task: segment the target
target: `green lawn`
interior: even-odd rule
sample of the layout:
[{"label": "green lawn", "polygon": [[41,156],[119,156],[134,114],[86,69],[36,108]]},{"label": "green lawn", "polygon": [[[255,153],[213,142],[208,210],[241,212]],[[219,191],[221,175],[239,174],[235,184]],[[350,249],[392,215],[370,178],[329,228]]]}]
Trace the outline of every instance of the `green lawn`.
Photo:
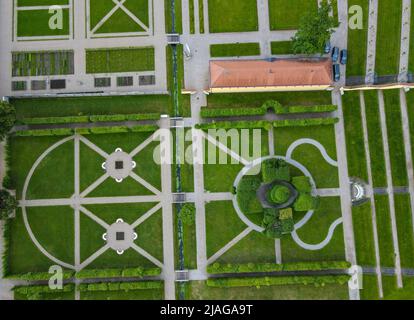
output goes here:
[{"label": "green lawn", "polygon": [[240,219],[234,209],[231,201],[222,201],[218,202],[206,203],[206,223],[207,245],[207,257],[210,257],[223,247],[230,241],[241,233],[247,227]]},{"label": "green lawn", "polygon": [[364,289],[360,290],[360,294],[361,300],[378,300],[379,298],[379,292],[377,280],[377,277],[373,275],[363,275],[363,288]]},{"label": "green lawn", "polygon": [[[409,58],[409,66],[408,68],[409,72],[414,73],[414,43],[413,38],[411,35]],[[414,30],[414,7],[412,7],[411,10],[411,23],[410,30]]]},{"label": "green lawn", "polygon": [[411,141],[411,149],[414,153],[414,91],[412,90],[406,94],[407,104],[407,108],[409,119],[409,125]]},{"label": "green lawn", "polygon": [[[133,21],[124,11],[119,9],[114,12],[112,16],[97,29],[95,33],[100,34],[116,33],[135,32],[141,32],[145,30],[142,27]],[[91,11],[90,22],[91,30],[93,30],[98,24],[116,5],[111,1],[105,0],[90,0],[90,13]],[[124,5],[129,11],[141,21],[147,28],[149,23],[148,4],[148,0],[136,0],[134,1],[126,1]]]},{"label": "green lawn", "polygon": [[65,36],[69,35],[70,31],[70,18],[69,20],[70,10],[68,9],[63,9],[63,29],[51,29],[49,26],[49,20],[52,16],[48,10],[42,10],[19,10],[17,13],[17,37],[29,37],[52,36]]},{"label": "green lawn", "polygon": [[35,117],[62,117],[66,116],[114,114],[127,114],[148,113],[152,112],[159,113],[168,113],[169,99],[168,95],[139,95],[135,96],[115,96],[93,97],[50,98],[39,98],[11,99],[11,103],[15,106],[18,120]]},{"label": "green lawn", "polygon": [[327,285],[322,287],[308,286],[303,285],[269,286],[270,287],[263,286],[259,288],[251,287],[216,288],[210,287],[203,281],[192,281],[188,283],[186,300],[191,300],[263,300],[348,300],[348,289],[347,285]]},{"label": "green lawn", "polygon": [[154,47],[144,47],[138,48],[126,48],[104,49],[94,49],[86,50],[86,73],[107,73],[130,72],[151,71],[155,70]]},{"label": "green lawn", "polygon": [[306,106],[332,104],[331,93],[327,91],[317,91],[315,92],[276,92],[254,93],[221,94],[210,94],[208,97],[208,107],[221,108],[254,107],[259,107],[269,100],[275,100],[286,106],[301,105]]},{"label": "green lawn", "polygon": [[271,51],[272,55],[282,55],[293,54],[292,46],[292,42],[290,41],[279,41],[277,42],[271,42]]},{"label": "green lawn", "polygon": [[355,5],[357,5],[361,7],[363,11],[363,29],[348,29],[348,53],[347,76],[365,76],[366,70],[367,42],[368,32],[368,15],[369,5],[368,1],[364,0],[348,0],[348,6],[349,8]]},{"label": "green lawn", "polygon": [[368,132],[369,143],[371,160],[371,165],[373,180],[374,187],[384,187],[387,185],[385,165],[385,158],[384,153],[383,144],[379,114],[378,99],[378,95],[377,91],[367,91],[364,93],[366,108],[366,113]]},{"label": "green lawn", "polygon": [[[166,28],[166,32],[168,33],[172,33],[173,31],[172,10],[172,4],[173,0],[164,0],[165,4],[165,10]],[[180,34],[182,34],[182,16],[181,1],[174,1],[175,7],[175,31]]]},{"label": "green lawn", "polygon": [[304,14],[310,12],[317,12],[318,4],[317,0],[292,0],[288,1],[280,0],[269,0],[269,4],[270,26],[271,30],[289,30],[298,29],[300,21]]},{"label": "green lawn", "polygon": [[[336,229],[332,238],[328,245],[321,250],[313,251],[306,250],[297,245],[291,237],[283,237],[281,243],[282,257],[282,261],[287,262],[320,261],[341,261],[345,259],[345,251],[342,225],[339,225]],[[310,220],[301,228],[297,232],[300,239],[306,243],[313,244],[317,244],[323,241],[328,234],[329,228],[334,221],[341,217],[340,198],[321,198],[320,205]]]},{"label": "green lawn", "polygon": [[379,247],[381,266],[384,267],[394,267],[394,249],[392,235],[391,224],[391,220],[389,210],[389,202],[388,196],[375,196],[377,220]]},{"label": "green lawn", "polygon": [[363,131],[361,115],[360,96],[359,90],[346,93],[343,97],[343,110],[345,122],[348,164],[348,172],[350,177],[358,177],[368,182],[367,166],[365,152]]},{"label": "green lawn", "polygon": [[216,44],[210,46],[210,53],[211,57],[228,57],[249,56],[253,56],[260,55],[260,43],[237,43],[235,44]]},{"label": "green lawn", "polygon": [[208,0],[209,23],[210,33],[233,32],[258,31],[258,24],[257,5],[256,0],[246,0],[242,1],[238,0],[228,0],[224,1],[220,0]]},{"label": "green lawn", "polygon": [[[314,139],[322,144],[326,149],[328,154],[332,159],[336,159],[336,151],[335,132],[333,126],[320,126],[318,127],[305,127],[283,128],[278,128],[274,130],[275,134],[275,150],[277,155],[285,155],[290,145],[299,139],[306,138]],[[338,171],[337,167],[332,166],[326,162],[318,149],[311,145],[306,144],[296,148],[292,155],[293,159],[304,165],[310,172],[315,180],[316,184],[318,188],[335,188],[339,186]]]},{"label": "green lawn", "polygon": [[402,1],[398,0],[380,0],[378,3],[378,20],[376,58],[376,73],[381,76],[384,75],[395,75],[399,73],[400,52],[401,36],[400,38],[401,29],[402,7]]},{"label": "green lawn", "polygon": [[369,202],[357,207],[353,207],[352,211],[353,225],[354,231],[357,260],[358,264],[362,266],[375,266],[376,264],[374,241],[372,219],[371,205]]},{"label": "green lawn", "polygon": [[410,277],[403,277],[403,283],[404,287],[400,289],[397,288],[396,279],[395,277],[389,277],[383,276],[384,300],[414,300],[414,278]]},{"label": "green lawn", "polygon": [[35,6],[42,6],[61,5],[67,5],[69,4],[69,0],[17,0],[17,5],[18,7]]},{"label": "green lawn", "polygon": [[404,268],[414,268],[414,241],[413,228],[411,207],[409,195],[395,195],[395,207],[397,226],[399,243],[399,247],[401,259],[401,266]]},{"label": "green lawn", "polygon": [[384,91],[385,111],[387,119],[388,142],[389,142],[391,165],[393,182],[394,186],[408,186],[408,179],[406,165],[404,144],[402,128],[401,112],[400,105],[399,90],[388,91]]}]

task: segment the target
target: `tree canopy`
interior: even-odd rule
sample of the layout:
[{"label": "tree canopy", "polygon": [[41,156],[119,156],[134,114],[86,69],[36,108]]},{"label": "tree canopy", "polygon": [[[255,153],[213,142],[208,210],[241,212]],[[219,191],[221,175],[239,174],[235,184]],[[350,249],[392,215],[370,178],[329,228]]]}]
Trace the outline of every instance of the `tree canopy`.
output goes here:
[{"label": "tree canopy", "polygon": [[16,116],[14,107],[10,104],[6,102],[0,102],[0,141],[4,140],[4,139],[8,133],[14,125],[16,120]]},{"label": "tree canopy", "polygon": [[330,14],[332,10],[332,5],[327,0],[323,0],[317,12],[310,12],[303,17],[296,35],[292,38],[293,42],[293,50],[295,54],[310,54],[323,53],[325,45],[330,39],[336,25],[335,19]]},{"label": "tree canopy", "polygon": [[11,195],[7,190],[0,190],[0,220],[5,219],[7,219],[16,209],[18,204],[16,198]]}]

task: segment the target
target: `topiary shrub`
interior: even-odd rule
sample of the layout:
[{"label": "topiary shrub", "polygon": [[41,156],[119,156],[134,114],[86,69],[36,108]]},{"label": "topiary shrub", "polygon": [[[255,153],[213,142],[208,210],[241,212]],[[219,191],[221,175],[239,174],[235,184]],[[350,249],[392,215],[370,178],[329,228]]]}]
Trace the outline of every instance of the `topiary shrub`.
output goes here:
[{"label": "topiary shrub", "polygon": [[313,197],[309,194],[303,193],[301,193],[298,198],[294,204],[294,210],[300,212],[304,212],[316,209],[317,203],[317,199]]},{"label": "topiary shrub", "polygon": [[263,162],[262,163],[262,178],[264,183],[270,183],[274,181],[275,180],[279,180],[290,181],[290,169],[289,164],[285,161],[281,159],[270,159]]},{"label": "topiary shrub", "polygon": [[241,180],[237,188],[237,200],[240,208],[245,214],[249,214],[260,213],[263,211],[261,204],[257,197],[256,193],[260,186],[261,182],[260,176],[256,175],[257,176],[251,176],[245,175]]},{"label": "topiary shrub", "polygon": [[3,220],[9,218],[17,208],[18,207],[18,203],[15,197],[10,194],[7,190],[0,190],[0,220]]},{"label": "topiary shrub", "polygon": [[310,178],[306,176],[300,176],[298,177],[293,177],[292,179],[292,183],[299,193],[310,193],[312,190],[312,186],[310,182]]},{"label": "topiary shrub", "polygon": [[195,220],[196,210],[195,205],[192,203],[188,203],[184,204],[180,211],[181,218],[183,223],[186,225],[190,226],[195,224]]},{"label": "topiary shrub", "polygon": [[270,191],[269,196],[269,200],[274,203],[277,204],[282,204],[288,201],[290,196],[290,189],[285,186],[277,185]]},{"label": "topiary shrub", "polygon": [[3,141],[16,122],[16,117],[15,108],[10,104],[6,102],[0,102],[0,141]]}]

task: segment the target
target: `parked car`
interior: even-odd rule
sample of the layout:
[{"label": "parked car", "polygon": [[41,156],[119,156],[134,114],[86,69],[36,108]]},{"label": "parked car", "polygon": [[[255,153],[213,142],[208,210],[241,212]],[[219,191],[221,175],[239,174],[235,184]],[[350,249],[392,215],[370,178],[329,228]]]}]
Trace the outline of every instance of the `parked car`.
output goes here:
[{"label": "parked car", "polygon": [[327,41],[325,45],[324,51],[326,54],[330,53],[331,49],[331,45],[330,41]]},{"label": "parked car", "polygon": [[332,51],[332,60],[335,64],[338,60],[339,56],[339,49],[338,47],[334,47]]},{"label": "parked car", "polygon": [[334,64],[333,67],[333,73],[334,81],[337,82],[339,81],[341,77],[340,70],[340,65],[338,64]]},{"label": "parked car", "polygon": [[340,58],[340,63],[344,65],[347,64],[347,50],[345,49],[341,51]]}]

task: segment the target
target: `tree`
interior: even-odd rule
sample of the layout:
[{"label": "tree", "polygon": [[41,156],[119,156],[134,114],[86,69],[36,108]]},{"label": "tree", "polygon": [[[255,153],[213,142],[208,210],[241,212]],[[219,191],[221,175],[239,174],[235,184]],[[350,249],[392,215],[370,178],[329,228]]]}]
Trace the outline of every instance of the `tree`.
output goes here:
[{"label": "tree", "polygon": [[12,213],[17,209],[18,204],[16,198],[10,194],[7,190],[0,190],[0,220],[9,218]]},{"label": "tree", "polygon": [[270,192],[269,200],[274,203],[277,204],[282,204],[288,201],[290,196],[290,189],[285,186],[280,185],[276,185]]},{"label": "tree", "polygon": [[327,0],[323,0],[317,12],[310,12],[303,17],[296,35],[292,38],[293,42],[293,50],[295,54],[310,54],[323,53],[325,45],[329,40],[333,32],[336,25],[335,19],[330,14],[332,10],[332,6]]},{"label": "tree", "polygon": [[4,140],[4,139],[8,133],[14,125],[16,121],[16,116],[14,107],[10,104],[6,102],[0,102],[0,141]]},{"label": "tree", "polygon": [[185,225],[193,225],[195,222],[195,217],[196,209],[193,203],[186,203],[181,209],[180,213],[182,221]]}]

